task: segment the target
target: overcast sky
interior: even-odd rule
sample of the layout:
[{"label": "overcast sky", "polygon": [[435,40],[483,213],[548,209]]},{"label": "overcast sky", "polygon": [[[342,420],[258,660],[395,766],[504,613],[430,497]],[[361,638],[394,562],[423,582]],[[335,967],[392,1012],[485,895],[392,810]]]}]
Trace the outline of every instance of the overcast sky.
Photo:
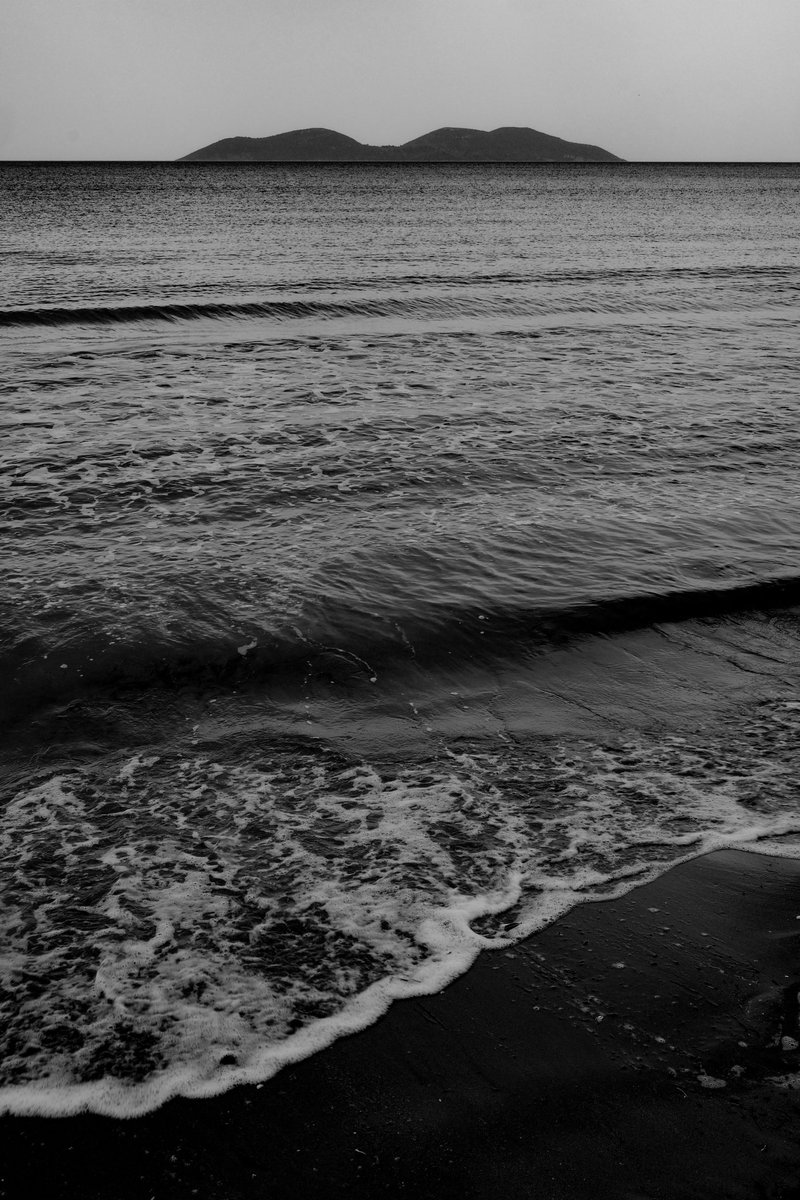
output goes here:
[{"label": "overcast sky", "polygon": [[262,136],[307,126],[326,126],[371,143],[400,143],[444,124],[491,129],[501,125],[528,126],[572,140],[591,142],[632,160],[800,160],[800,0],[0,0],[0,158],[175,158],[227,135]]}]

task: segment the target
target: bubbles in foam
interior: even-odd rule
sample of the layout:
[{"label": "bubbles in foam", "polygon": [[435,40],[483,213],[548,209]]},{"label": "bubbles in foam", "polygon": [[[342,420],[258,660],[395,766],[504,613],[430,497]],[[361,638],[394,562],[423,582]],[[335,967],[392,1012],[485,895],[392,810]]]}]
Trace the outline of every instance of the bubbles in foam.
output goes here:
[{"label": "bubbles in foam", "polygon": [[174,1094],[206,1095],[245,1080],[263,1079],[344,1033],[371,1023],[397,997],[437,990],[467,967],[480,950],[524,935],[581,901],[612,895],[689,856],[723,845],[761,844],[775,850],[800,831],[797,798],[796,710],[783,703],[758,705],[714,738],[640,737],[599,746],[584,740],[468,745],[406,768],[352,762],[304,745],[220,743],[215,754],[139,753],[39,780],[10,800],[1,818],[0,849],[8,866],[2,885],[3,1106],[14,1111],[63,1113],[88,1108],[117,1115],[147,1111]]}]

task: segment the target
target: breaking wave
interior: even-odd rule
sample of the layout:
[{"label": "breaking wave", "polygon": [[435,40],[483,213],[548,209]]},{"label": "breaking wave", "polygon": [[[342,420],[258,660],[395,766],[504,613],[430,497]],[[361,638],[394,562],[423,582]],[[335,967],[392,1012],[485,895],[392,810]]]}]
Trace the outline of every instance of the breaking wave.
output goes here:
[{"label": "breaking wave", "polygon": [[800,604],[800,576],[791,576],[734,586],[643,594],[579,603],[563,608],[502,609],[442,606],[421,614],[389,613],[382,617],[328,601],[304,629],[295,622],[280,630],[251,627],[246,637],[183,634],[178,642],[155,633],[129,642],[71,622],[68,636],[59,644],[6,627],[6,649],[0,658],[6,681],[4,718],[11,721],[46,703],[98,689],[170,687],[192,682],[217,686],[276,681],[288,686],[301,684],[311,677],[335,682],[376,682],[407,664],[430,671],[464,662],[490,666],[492,661],[543,651],[594,635],[609,636],[654,625],[789,608]]}]

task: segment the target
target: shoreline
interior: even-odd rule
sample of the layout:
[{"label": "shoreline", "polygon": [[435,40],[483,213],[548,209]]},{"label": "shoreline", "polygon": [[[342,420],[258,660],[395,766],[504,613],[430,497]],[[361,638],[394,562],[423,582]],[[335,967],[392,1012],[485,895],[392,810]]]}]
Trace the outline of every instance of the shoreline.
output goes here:
[{"label": "shoreline", "polygon": [[173,1100],[154,1113],[127,1121],[89,1115],[65,1118],[4,1117],[0,1196],[97,1197],[202,1197],[213,1200],[310,1196],[519,1197],[560,1200],[594,1197],[800,1197],[800,1091],[770,1081],[800,1070],[797,994],[800,986],[800,861],[726,849],[686,862],[617,899],[586,903],[509,949],[484,952],[468,972],[435,995],[396,1002],[378,1023],[339,1041],[260,1085],[246,1085],[208,1100]]}]

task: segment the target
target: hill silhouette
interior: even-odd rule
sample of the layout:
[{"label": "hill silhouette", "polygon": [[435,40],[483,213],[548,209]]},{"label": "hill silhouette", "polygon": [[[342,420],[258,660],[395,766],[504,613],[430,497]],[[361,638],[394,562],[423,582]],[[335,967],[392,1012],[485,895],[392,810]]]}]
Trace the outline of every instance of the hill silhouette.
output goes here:
[{"label": "hill silhouette", "polygon": [[470,128],[442,127],[399,146],[374,146],[362,144],[346,135],[324,128],[302,129],[262,138],[234,137],[223,139],[184,156],[180,161],[254,162],[258,161],[339,162],[618,162],[625,161],[597,146],[571,142],[525,127],[502,127],[490,132]]}]

